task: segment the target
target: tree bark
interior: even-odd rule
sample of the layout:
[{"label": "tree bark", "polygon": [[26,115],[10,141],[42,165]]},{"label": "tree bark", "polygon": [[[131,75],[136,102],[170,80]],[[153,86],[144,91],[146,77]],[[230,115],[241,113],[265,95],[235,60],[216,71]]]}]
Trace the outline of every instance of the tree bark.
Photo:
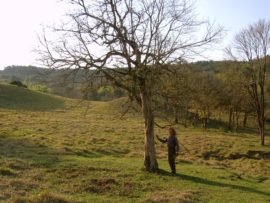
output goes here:
[{"label": "tree bark", "polygon": [[265,137],[264,132],[264,116],[262,112],[261,113],[259,117],[258,115],[258,124],[260,133],[261,145],[264,145],[264,135]]},{"label": "tree bark", "polygon": [[262,145],[264,145],[264,114],[260,111],[260,107],[258,111],[257,109],[257,122],[260,134],[261,144]]},{"label": "tree bark", "polygon": [[175,119],[174,117],[175,123],[176,124],[180,123],[179,122],[178,117],[179,114],[178,113],[178,108],[176,107],[174,107],[174,115]]},{"label": "tree bark", "polygon": [[248,114],[249,113],[245,112],[244,113],[243,125],[244,129],[247,125]]},{"label": "tree bark", "polygon": [[207,123],[208,119],[205,117],[202,119],[203,123],[203,129],[206,129],[207,127]]},{"label": "tree bark", "polygon": [[192,123],[193,127],[195,127],[197,123],[198,117],[198,112],[196,109],[196,111],[193,115]]},{"label": "tree bark", "polygon": [[232,130],[232,117],[233,111],[231,107],[229,109],[229,118],[228,129],[231,130]]},{"label": "tree bark", "polygon": [[264,142],[264,136],[265,138],[264,131],[264,125],[262,125],[260,129],[261,145],[262,145],[266,144]]},{"label": "tree bark", "polygon": [[[265,73],[265,69],[263,73],[262,72],[263,78],[261,84],[260,82],[261,96],[261,101],[260,99],[261,107],[260,122],[261,124],[260,129],[261,145],[264,145],[264,139],[265,135],[264,131],[265,123],[264,124],[265,117],[264,119],[265,115],[264,116],[265,112],[265,104],[264,91],[264,87]],[[266,65],[266,62],[265,63]]]},{"label": "tree bark", "polygon": [[142,110],[145,123],[145,143],[144,162],[145,170],[148,171],[153,172],[157,170],[158,168],[158,164],[156,158],[156,154],[154,138],[154,117],[151,106],[150,99],[150,98],[144,86],[143,85],[140,89],[140,93],[142,104]]},{"label": "tree bark", "polygon": [[240,114],[237,110],[235,113],[236,120],[235,118],[236,122],[235,120],[236,123],[235,124],[235,131],[237,131],[239,127],[239,114]]},{"label": "tree bark", "polygon": [[184,127],[187,128],[188,117],[189,115],[188,109],[187,105],[185,109],[184,122]]}]

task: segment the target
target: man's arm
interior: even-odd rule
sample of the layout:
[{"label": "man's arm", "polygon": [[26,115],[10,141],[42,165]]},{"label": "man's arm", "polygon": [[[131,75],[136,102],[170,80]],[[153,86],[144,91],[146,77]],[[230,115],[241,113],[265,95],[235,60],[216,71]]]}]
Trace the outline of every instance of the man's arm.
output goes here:
[{"label": "man's arm", "polygon": [[156,137],[160,142],[165,143],[167,142],[167,139],[161,139],[157,134]]}]

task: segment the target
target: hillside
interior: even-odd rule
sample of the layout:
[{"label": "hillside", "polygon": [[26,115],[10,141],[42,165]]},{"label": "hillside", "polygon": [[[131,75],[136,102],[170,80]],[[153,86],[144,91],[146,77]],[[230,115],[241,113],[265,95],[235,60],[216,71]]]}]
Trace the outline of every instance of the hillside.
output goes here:
[{"label": "hillside", "polygon": [[19,110],[32,110],[30,111],[37,110],[51,110],[57,108],[63,107],[64,103],[64,100],[60,97],[58,97],[30,90],[25,88],[19,87],[12,85],[8,85],[0,84],[0,108],[5,108]]},{"label": "hillside", "polygon": [[[22,81],[26,85],[30,86],[40,85],[44,87],[54,94],[70,98],[80,99],[86,96],[85,91],[86,85],[89,83],[86,81],[87,75],[93,74],[91,70],[82,70],[74,71],[66,69],[57,69],[41,68],[33,66],[7,66],[4,70],[0,70],[0,81],[4,82],[9,83],[13,81]],[[113,92],[106,92],[102,87],[109,84],[98,73],[95,78],[91,78],[91,82],[94,87],[95,92],[89,88],[87,96],[92,100],[99,100],[116,98],[123,96],[124,94],[123,90],[114,87],[113,95],[109,95]]]},{"label": "hillside", "polygon": [[[166,158],[166,146],[157,142],[157,150],[160,172],[152,174],[142,170],[144,145],[143,130],[143,119],[137,115],[129,114],[120,120],[121,113],[117,108],[122,101],[118,100],[110,102],[82,102],[44,94],[12,86],[0,85],[0,92],[0,150],[0,202],[48,202],[52,203],[91,202],[270,202],[270,152],[269,137],[267,137],[267,146],[260,146],[256,135],[247,133],[226,133],[219,130],[205,130],[176,126],[179,138],[182,145],[180,155],[177,159],[177,175],[171,177]],[[167,136],[166,130],[156,129],[156,134]]]}]

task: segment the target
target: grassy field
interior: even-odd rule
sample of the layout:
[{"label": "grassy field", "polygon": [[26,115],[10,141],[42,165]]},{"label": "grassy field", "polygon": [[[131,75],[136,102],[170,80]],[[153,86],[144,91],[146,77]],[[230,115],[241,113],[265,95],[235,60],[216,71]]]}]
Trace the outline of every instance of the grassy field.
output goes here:
[{"label": "grassy field", "polygon": [[[157,152],[160,169],[159,173],[150,173],[143,171],[143,119],[137,115],[130,114],[120,119],[121,112],[117,109],[122,100],[110,102],[82,102],[43,94],[11,86],[0,85],[0,202],[13,202],[20,203],[33,202],[60,203],[83,202],[211,202],[270,202],[270,152],[269,137],[265,137],[267,146],[259,146],[259,138],[256,134],[242,133],[231,133],[212,129],[204,131],[200,129],[177,127],[178,137],[182,145],[180,154],[177,160],[177,173],[174,177],[170,175],[166,157],[166,146],[157,142]],[[167,136],[166,130],[156,129],[157,134]]]}]

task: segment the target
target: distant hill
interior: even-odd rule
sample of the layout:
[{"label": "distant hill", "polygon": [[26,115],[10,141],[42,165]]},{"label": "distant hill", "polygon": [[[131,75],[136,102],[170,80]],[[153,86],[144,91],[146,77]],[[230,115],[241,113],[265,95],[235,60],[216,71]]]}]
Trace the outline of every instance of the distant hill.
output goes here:
[{"label": "distant hill", "polygon": [[85,82],[85,77],[84,77],[87,71],[85,70],[76,71],[76,73],[71,70],[63,70],[65,69],[59,70],[53,69],[43,68],[32,66],[16,66],[12,65],[14,66],[9,66],[4,69],[4,70],[0,71],[0,78],[7,80],[29,80],[33,82],[60,82],[64,80],[70,82],[72,82],[71,81],[76,83]]},{"label": "distant hill", "polygon": [[[0,71],[0,81],[7,83],[14,81],[21,81],[27,84],[28,83],[39,84],[48,87],[51,91],[54,94],[66,97],[79,99],[86,98],[92,100],[100,100],[105,99],[109,100],[120,97],[124,95],[123,91],[118,88],[114,88],[113,94],[104,92],[104,87],[102,90],[102,86],[108,86],[111,84],[102,76],[101,72],[97,77],[92,77],[93,73],[93,70],[88,70],[80,69],[82,70],[59,69],[55,69],[41,68],[33,66],[7,66],[4,70]],[[87,90],[84,88],[87,87]]]},{"label": "distant hill", "polygon": [[11,80],[27,80],[36,81],[40,81],[42,77],[41,77],[43,73],[45,73],[46,70],[41,68],[39,68],[32,66],[9,66],[4,69],[5,70],[0,71],[0,76],[2,79]]},{"label": "distant hill", "polygon": [[[53,83],[63,83],[64,81],[68,83],[85,83],[88,79],[86,76],[92,72],[89,70],[83,70],[73,71],[75,70],[53,69],[43,68],[32,66],[21,66],[13,65],[5,68],[4,70],[0,71],[0,79],[9,81],[16,80],[28,80],[32,82]],[[199,61],[194,63],[193,63],[199,70],[205,71],[218,72],[224,68],[224,61]],[[93,82],[101,82],[97,80]]]},{"label": "distant hill", "polygon": [[60,70],[41,68],[33,66],[7,66],[4,70],[0,71],[0,80],[9,83],[12,81],[23,81],[27,83],[31,83],[44,85],[51,89],[53,93],[62,96],[73,98],[82,98],[83,96],[81,91],[81,87],[86,81],[87,70],[82,70],[74,72],[70,70]]}]

